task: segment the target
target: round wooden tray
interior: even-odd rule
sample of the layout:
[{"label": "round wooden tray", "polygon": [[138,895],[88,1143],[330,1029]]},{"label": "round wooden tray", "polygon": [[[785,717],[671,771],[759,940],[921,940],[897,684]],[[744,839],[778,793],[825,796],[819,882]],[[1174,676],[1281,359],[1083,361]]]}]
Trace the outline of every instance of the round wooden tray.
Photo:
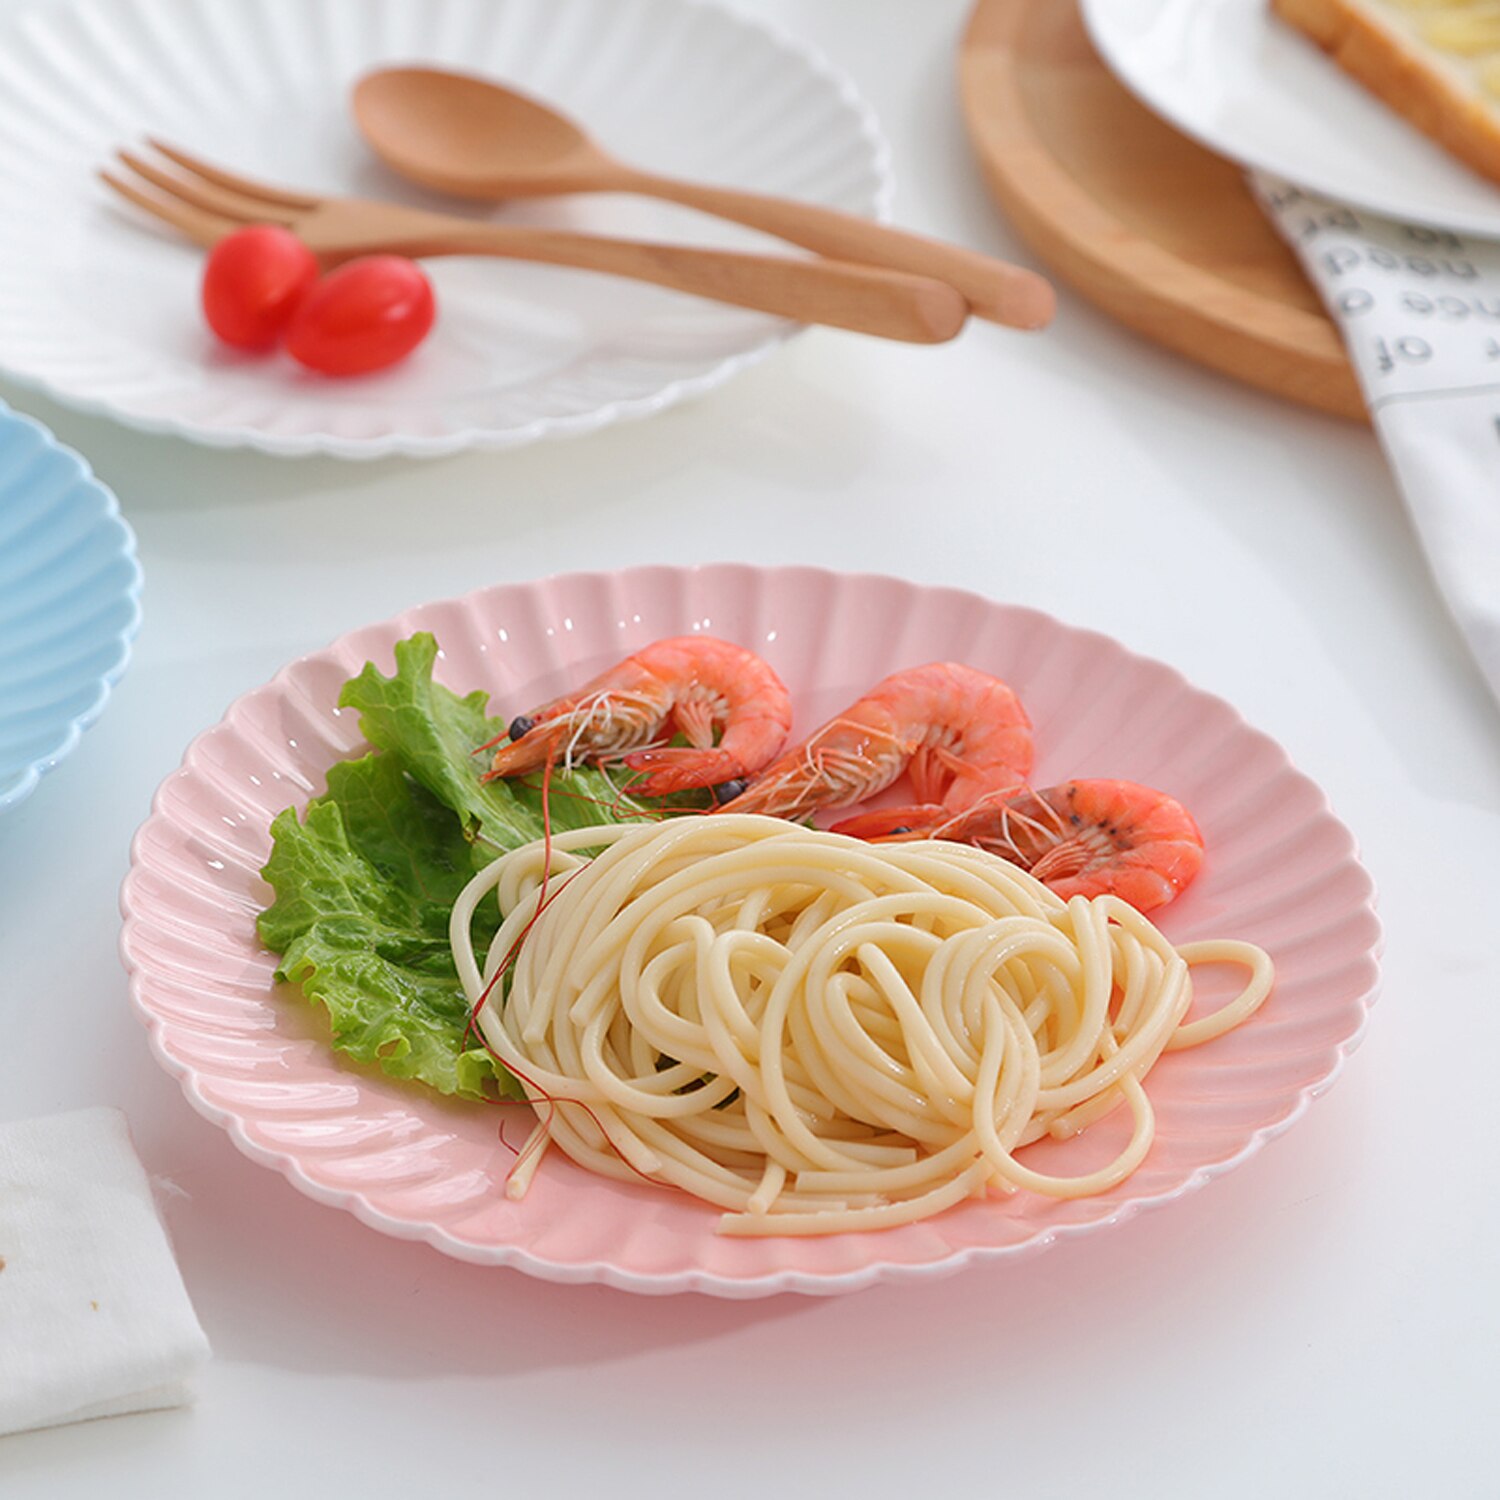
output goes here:
[{"label": "round wooden tray", "polygon": [[993,194],[1023,238],[1052,271],[1127,326],[1189,358],[1263,389],[1340,416],[1366,420],[1366,409],[1339,336],[1291,253],[1263,215],[1244,183],[1241,169],[1184,138],[1138,103],[1106,69],[1088,40],[1075,0],[977,0],[960,52],[960,86],[966,122]]}]

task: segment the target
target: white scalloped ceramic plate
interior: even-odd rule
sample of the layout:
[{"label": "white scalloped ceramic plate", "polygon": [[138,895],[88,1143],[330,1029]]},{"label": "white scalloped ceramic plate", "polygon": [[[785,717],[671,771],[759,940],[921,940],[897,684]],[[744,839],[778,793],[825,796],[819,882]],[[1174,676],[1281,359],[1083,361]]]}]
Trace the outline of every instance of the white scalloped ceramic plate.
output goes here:
[{"label": "white scalloped ceramic plate", "polygon": [[[318,452],[349,458],[439,455],[474,446],[506,447],[650,414],[721,383],[797,331],[798,325],[621,279],[513,262],[456,259],[430,263],[441,311],[435,332],[414,357],[391,371],[353,381],[324,381],[285,359],[237,356],[214,343],[197,312],[201,255],[117,203],[92,175],[114,150],[151,132],[272,182],[429,203],[372,160],[347,117],[349,84],[381,60],[427,60],[505,78],[569,111],[625,158],[668,173],[798,197],[861,214],[887,217],[892,191],[888,155],[872,116],[847,79],[814,53],[761,23],[694,0],[71,0],[12,22],[0,39],[0,367],[12,378],[137,428],[288,455]],[[742,248],[772,244],[753,232],[649,201],[599,195],[507,206],[500,219]]]},{"label": "white scalloped ceramic plate", "polygon": [[1461,163],[1344,72],[1308,38],[1270,12],[1270,0],[1080,0],[1091,38],[1111,70],[1148,106],[1195,140],[1243,165],[1271,172],[1340,202],[1402,220],[1492,236],[1500,235],[1500,187]]},{"label": "white scalloped ceramic plate", "polygon": [[99,717],[127,664],[140,619],[141,574],[133,534],[120,515],[117,500],[78,454],[63,445],[41,424],[0,402],[0,813],[23,800],[78,743],[84,730]]},{"label": "white scalloped ceramic plate", "polygon": [[[284,1173],[300,1190],[394,1236],[424,1240],[453,1256],[565,1282],[599,1281],[637,1292],[699,1291],[730,1297],[841,1292],[1033,1252],[1062,1236],[1093,1232],[1181,1195],[1237,1164],[1293,1122],[1333,1079],[1360,1035],[1376,983],[1379,928],[1351,836],[1281,750],[1222,702],[1105,637],[962,592],[810,569],[722,566],[563,576],[429,605],[348,635],[237,701],[221,724],[192,743],[136,838],[124,891],[122,951],[154,1052],[201,1113],[225,1127],[245,1154]],[[420,628],[438,635],[440,678],[459,690],[487,687],[505,714],[546,697],[654,639],[702,628],[761,650],[791,687],[799,726],[819,722],[891,669],[956,657],[1007,678],[1035,721],[1038,785],[1076,775],[1121,775],[1177,794],[1199,818],[1209,849],[1203,875],[1160,919],[1173,940],[1228,934],[1265,944],[1279,966],[1276,992],[1249,1024],[1208,1046],[1164,1057],[1149,1077],[1159,1134],[1139,1172],[1109,1193],[1066,1203],[1029,1196],[970,1202],[924,1222],[875,1234],[755,1240],[716,1236],[717,1212],[680,1194],[596,1177],[552,1154],[523,1202],[507,1200],[493,1105],[458,1105],[343,1065],[327,1046],[309,1006],[273,988],[274,957],[257,943],[253,921],[271,894],[260,879],[273,814],[320,791],[327,768],[359,747],[358,727],[334,708],[340,684],[369,658],[390,671],[393,642]],[[1127,1121],[1105,1120],[1067,1146],[1036,1145],[1061,1170],[1084,1168],[1120,1146]]]}]

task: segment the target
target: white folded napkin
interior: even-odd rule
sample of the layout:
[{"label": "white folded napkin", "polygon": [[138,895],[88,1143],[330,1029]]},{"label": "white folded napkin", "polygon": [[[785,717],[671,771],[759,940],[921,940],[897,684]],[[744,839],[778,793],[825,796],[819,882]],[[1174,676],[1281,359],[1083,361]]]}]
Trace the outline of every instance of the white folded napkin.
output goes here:
[{"label": "white folded napkin", "polygon": [[193,1312],[122,1115],[114,1109],[95,1108],[0,1126],[0,1434],[96,1417],[182,1404],[190,1398],[186,1378],[208,1358],[208,1344]]},{"label": "white folded napkin", "polygon": [[1441,591],[1493,690],[1500,697],[1500,244],[1355,211],[1265,175],[1251,174],[1251,184],[1270,218],[1297,254],[1342,332],[1374,422]]}]

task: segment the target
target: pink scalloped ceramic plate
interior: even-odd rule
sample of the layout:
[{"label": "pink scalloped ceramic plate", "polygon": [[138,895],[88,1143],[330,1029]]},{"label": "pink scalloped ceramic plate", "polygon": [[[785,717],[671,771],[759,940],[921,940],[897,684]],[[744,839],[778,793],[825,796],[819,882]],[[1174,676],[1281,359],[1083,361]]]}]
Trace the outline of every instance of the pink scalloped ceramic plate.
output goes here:
[{"label": "pink scalloped ceramic plate", "polygon": [[[124,958],[154,1052],[200,1112],[225,1128],[247,1156],[279,1170],[300,1190],[394,1236],[424,1240],[452,1256],[566,1282],[602,1282],[641,1293],[692,1290],[733,1297],[846,1291],[1032,1252],[1062,1236],[1089,1233],[1183,1194],[1243,1160],[1294,1121],[1335,1076],[1359,1037],[1376,987],[1380,930],[1353,840],[1314,785],[1227,704],[1105,637],[964,592],[810,569],[716,566],[560,576],[426,606],[348,635],[245,696],[189,748],[136,837],[122,897]],[[960,659],[1007,678],[1035,720],[1038,785],[1076,775],[1122,776],[1158,786],[1183,800],[1200,820],[1209,850],[1203,875],[1160,919],[1173,940],[1230,934],[1266,945],[1279,967],[1275,993],[1248,1025],[1210,1045],[1164,1058],[1149,1077],[1159,1134],[1141,1170],[1110,1194],[1066,1203],[1030,1197],[974,1202],[905,1229],[816,1239],[721,1239],[714,1211],[665,1190],[598,1179],[553,1154],[523,1202],[509,1202],[500,1189],[510,1158],[498,1141],[494,1107],[455,1105],[343,1065],[320,1039],[317,1014],[271,984],[275,958],[257,943],[253,920],[270,893],[260,880],[272,814],[321,790],[327,766],[360,746],[357,724],[334,707],[340,684],[369,658],[390,670],[393,642],[418,629],[433,630],[443,647],[438,676],[460,692],[486,686],[506,713],[532,704],[654,638],[702,629],[761,649],[792,688],[800,726],[811,726],[892,669],[938,658]],[[1125,1125],[1106,1119],[1069,1146],[1031,1148],[1064,1169],[1104,1157]]]}]

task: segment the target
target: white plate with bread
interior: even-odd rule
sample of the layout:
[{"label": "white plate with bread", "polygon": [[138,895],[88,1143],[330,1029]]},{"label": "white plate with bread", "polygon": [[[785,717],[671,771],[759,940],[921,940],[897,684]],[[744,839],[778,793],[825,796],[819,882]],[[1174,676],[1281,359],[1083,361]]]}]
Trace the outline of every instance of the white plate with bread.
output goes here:
[{"label": "white plate with bread", "polygon": [[1360,208],[1454,231],[1500,236],[1500,4],[1495,0],[1080,0],[1090,35],[1108,66],[1149,107],[1211,150]]}]

